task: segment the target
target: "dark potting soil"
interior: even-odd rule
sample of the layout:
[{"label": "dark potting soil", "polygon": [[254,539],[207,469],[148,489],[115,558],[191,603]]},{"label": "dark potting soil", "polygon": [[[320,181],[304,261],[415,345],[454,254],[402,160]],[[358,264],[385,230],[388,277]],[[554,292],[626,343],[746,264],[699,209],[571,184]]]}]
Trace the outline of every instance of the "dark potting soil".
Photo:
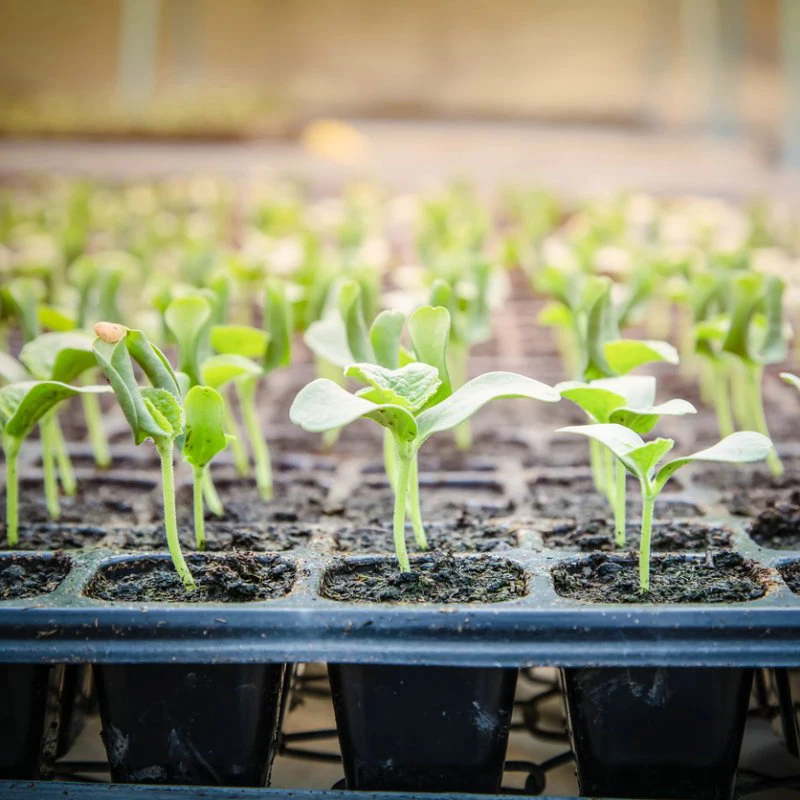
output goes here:
[{"label": "dark potting soil", "polygon": [[778,569],[783,579],[792,592],[796,594],[800,594],[800,561],[796,561],[779,566]]},{"label": "dark potting soil", "polygon": [[[519,535],[512,525],[485,520],[465,512],[452,522],[433,523],[426,525],[426,534],[430,549],[437,551],[489,553],[506,551],[519,546]],[[352,553],[394,553],[393,532],[389,526],[367,528],[350,527],[338,529],[333,535],[334,544],[338,551]],[[408,532],[407,542],[409,549],[417,549],[412,533]]]},{"label": "dark potting soil", "polygon": [[[307,546],[314,534],[310,528],[293,524],[279,525],[273,524],[259,525],[213,521],[206,523],[206,550],[212,552],[250,551],[254,552],[285,551]],[[163,525],[149,525],[109,531],[102,544],[105,548],[124,551],[167,551],[166,537]],[[190,526],[180,526],[179,535],[183,547],[188,550],[196,549],[194,529]]]},{"label": "dark potting soil", "polygon": [[481,602],[492,603],[516,599],[527,594],[527,580],[522,567],[504,559],[487,556],[456,557],[450,554],[436,553],[412,558],[410,573],[401,573],[395,558],[369,562],[341,561],[326,571],[322,581],[321,594],[328,599],[352,602],[461,603]]},{"label": "dark potting soil", "polygon": [[[688,522],[673,521],[664,523],[657,523],[653,526],[651,546],[653,551],[670,552],[700,552],[712,549],[724,549],[731,546],[732,534],[729,530]],[[615,550],[614,523],[606,519],[597,519],[579,523],[571,520],[553,525],[540,531],[544,545],[550,549],[573,550],[584,552]],[[637,523],[631,523],[626,526],[626,548],[638,549],[641,528]]]},{"label": "dark potting soil", "polygon": [[785,501],[773,500],[759,513],[747,531],[750,537],[760,546],[779,550],[793,550],[800,549],[800,491],[794,491]]},{"label": "dark potting soil", "polygon": [[[216,480],[215,484],[225,512],[221,518],[215,517],[206,507],[205,520],[232,523],[266,524],[273,522],[312,522],[318,520],[324,511],[328,489],[321,480],[321,476],[299,470],[275,477],[273,498],[266,502],[261,496],[252,478],[243,478]],[[177,491],[177,501],[180,525],[192,526],[192,504],[193,490],[191,485],[184,485]],[[162,511],[161,502],[156,502],[155,512],[160,515]]]},{"label": "dark potting soil", "polygon": [[[38,550],[42,551],[73,550],[103,546],[108,532],[105,528],[94,526],[64,524],[59,522],[44,522],[46,523],[21,524],[19,530],[19,541],[16,550]],[[7,543],[4,539],[0,545],[1,549],[8,549]]]},{"label": "dark potting soil", "polygon": [[692,475],[692,481],[695,485],[719,490],[748,489],[776,490],[800,487],[800,466],[796,459],[783,459],[785,470],[783,476],[777,477],[772,475],[764,463],[733,465],[721,465],[715,468],[694,471]]},{"label": "dark potting soil", "polygon": [[185,588],[169,558],[144,557],[102,567],[90,581],[85,593],[92,598],[116,602],[251,602],[277,598],[286,595],[291,589],[297,572],[294,564],[279,555],[258,555],[246,553],[219,555],[189,554],[186,559],[197,585],[196,589],[189,591]]},{"label": "dark potting soil", "polygon": [[0,559],[0,599],[5,600],[29,598],[49,593],[55,590],[68,574],[72,564],[69,558],[58,554],[51,557],[35,556],[5,556]]},{"label": "dark potting soil", "polygon": [[555,590],[561,596],[597,603],[713,603],[750,601],[763,596],[768,588],[769,572],[735,552],[723,551],[702,558],[677,555],[660,556],[651,559],[650,576],[651,589],[646,593],[639,592],[638,557],[634,555],[609,555],[598,553],[556,565],[551,571]]}]

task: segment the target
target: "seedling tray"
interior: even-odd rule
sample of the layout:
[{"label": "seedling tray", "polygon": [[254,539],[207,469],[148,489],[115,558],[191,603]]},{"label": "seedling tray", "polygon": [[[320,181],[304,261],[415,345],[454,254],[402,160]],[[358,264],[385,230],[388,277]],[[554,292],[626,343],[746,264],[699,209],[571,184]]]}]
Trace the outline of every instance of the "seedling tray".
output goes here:
[{"label": "seedling tray", "polygon": [[[543,523],[525,505],[531,486],[542,475],[586,478],[582,469],[524,467],[524,459],[488,457],[480,457],[481,469],[464,471],[422,473],[423,501],[446,489],[461,491],[467,499],[484,491],[495,497],[498,514],[517,529],[517,546],[487,556],[511,561],[526,570],[529,591],[524,597],[503,603],[439,604],[344,603],[323,598],[318,590],[325,571],[342,558],[365,564],[382,556],[336,553],[333,533],[344,525],[341,519],[324,517],[310,527],[311,537],[282,555],[296,566],[296,582],[288,595],[279,599],[242,604],[112,603],[88,598],[83,592],[97,569],[110,563],[139,559],[144,553],[120,553],[105,549],[66,551],[73,568],[54,592],[33,599],[0,601],[0,647],[5,662],[185,663],[330,662],[522,667],[537,665],[570,666],[800,666],[800,600],[782,580],[777,567],[800,558],[800,551],[770,550],[757,546],[745,533],[747,521],[726,514],[714,490],[692,486],[690,478],[683,478],[683,492],[658,502],[690,501],[706,511],[702,524],[727,527],[733,534],[731,548],[769,570],[769,587],[764,597],[753,601],[729,604],[592,604],[558,596],[549,573],[553,565],[581,554],[545,548],[540,533]],[[294,470],[299,462],[324,477],[332,488],[328,498],[346,496],[371,473],[373,461],[353,456],[336,462],[308,455],[288,460]],[[383,479],[372,474],[377,487]],[[704,560],[703,552],[690,557]]]}]

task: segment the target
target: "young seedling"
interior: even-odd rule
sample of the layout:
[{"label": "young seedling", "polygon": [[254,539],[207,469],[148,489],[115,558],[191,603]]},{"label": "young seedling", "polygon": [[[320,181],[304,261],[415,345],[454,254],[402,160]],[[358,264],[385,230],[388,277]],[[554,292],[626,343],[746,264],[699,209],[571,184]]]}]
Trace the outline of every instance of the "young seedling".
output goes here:
[{"label": "young seedling", "polygon": [[675,440],[660,437],[646,443],[634,430],[615,423],[562,427],[561,432],[578,434],[599,442],[607,448],[639,482],[642,499],[642,513],[639,558],[639,576],[641,592],[648,592],[650,584],[650,552],[654,504],[670,477],[679,469],[689,463],[697,462],[744,463],[765,459],[773,449],[771,441],[760,433],[748,431],[732,434],[711,447],[687,456],[675,459],[658,468],[659,461],[673,448]]},{"label": "young seedling", "polygon": [[266,288],[265,317],[268,330],[264,331],[248,326],[231,325],[213,326],[210,333],[212,347],[218,354],[209,357],[202,362],[201,375],[203,382],[219,390],[232,381],[238,391],[244,426],[253,456],[257,486],[263,499],[270,500],[273,495],[272,471],[268,446],[260,425],[256,404],[257,387],[262,378],[280,366],[289,365],[291,358],[291,319],[283,285],[279,282],[269,281]]},{"label": "young seedling", "polygon": [[[617,423],[641,435],[650,432],[662,416],[679,416],[696,413],[694,406],[686,400],[674,399],[656,405],[656,379],[650,376],[626,376],[598,380],[585,384],[574,382],[559,384],[555,387],[561,396],[574,402],[584,410],[592,424]],[[617,459],[614,465],[613,487],[609,485],[607,495],[614,512],[615,522],[615,539],[617,546],[624,547],[626,534],[626,471],[622,462]]]},{"label": "young seedling", "polygon": [[[95,325],[96,339],[94,349],[98,365],[110,383],[131,429],[135,444],[139,445],[148,438],[153,441],[161,461],[165,532],[170,553],[177,572],[187,589],[193,589],[196,585],[183,556],[178,535],[174,478],[173,453],[176,440],[181,446],[184,433],[184,418],[178,381],[170,363],[161,351],[149,342],[142,332],[111,323],[102,322]],[[132,360],[137,363],[151,383],[149,387],[138,387],[134,373]]]},{"label": "young seedling", "polygon": [[447,309],[425,306],[413,313],[408,322],[409,335],[416,360],[404,363],[395,369],[364,362],[351,365],[344,372],[367,386],[354,395],[327,379],[317,379],[302,389],[295,399],[290,410],[290,419],[305,430],[319,432],[346,425],[362,417],[375,421],[391,432],[396,460],[393,525],[394,544],[401,572],[411,571],[405,541],[405,522],[408,504],[416,542],[421,549],[428,549],[419,507],[419,490],[417,474],[417,455],[421,446],[435,433],[451,429],[470,417],[491,400],[513,397],[523,397],[555,403],[560,397],[555,390],[535,380],[508,372],[491,372],[475,378],[453,393],[447,370],[446,357],[450,320]]},{"label": "young seedling", "polygon": [[18,540],[18,457],[23,441],[46,415],[51,414],[58,404],[64,400],[80,394],[106,392],[108,387],[92,386],[77,387],[56,381],[24,381],[4,386],[0,391],[0,430],[2,434],[2,444],[6,461],[6,517],[8,548],[16,547]]}]

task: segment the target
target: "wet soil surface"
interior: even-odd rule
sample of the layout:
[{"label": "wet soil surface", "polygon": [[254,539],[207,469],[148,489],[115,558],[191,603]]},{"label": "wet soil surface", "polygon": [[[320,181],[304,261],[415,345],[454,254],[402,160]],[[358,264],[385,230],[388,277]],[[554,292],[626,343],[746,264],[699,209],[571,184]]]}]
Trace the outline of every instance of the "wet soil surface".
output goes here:
[{"label": "wet soil surface", "polygon": [[[438,551],[487,553],[506,551],[519,546],[519,535],[514,525],[482,519],[464,511],[454,522],[426,524],[426,534],[430,549]],[[394,553],[393,532],[389,526],[367,528],[342,528],[333,533],[334,546],[339,552],[358,553]],[[410,549],[417,549],[412,533],[407,531],[407,544]]]},{"label": "wet soil surface", "polygon": [[297,569],[291,562],[277,555],[258,555],[239,553],[220,556],[192,554],[186,559],[197,585],[196,589],[187,591],[169,559],[143,558],[104,567],[92,579],[85,592],[89,597],[115,602],[252,602],[282,597],[291,590]]},{"label": "wet soil surface", "polygon": [[751,538],[760,546],[780,550],[793,550],[800,549],[800,491],[795,491],[784,501],[770,501],[765,509],[760,512],[747,531]]},{"label": "wet soil surface", "polygon": [[551,571],[555,590],[561,596],[597,603],[713,603],[750,601],[763,596],[768,588],[769,572],[735,552],[723,551],[702,559],[676,555],[651,558],[650,576],[651,588],[646,594],[639,591],[638,557],[634,555],[614,556],[599,553],[555,566]]},{"label": "wet soil surface", "polygon": [[[732,533],[727,529],[686,522],[673,521],[653,526],[651,544],[652,551],[671,552],[700,552],[712,549],[723,549],[731,547]],[[544,544],[547,548],[586,552],[615,550],[614,523],[603,518],[580,523],[570,520],[563,523],[557,523],[548,528],[539,531]],[[638,548],[641,529],[637,523],[627,525],[625,547],[634,549]]]},{"label": "wet soil surface", "polygon": [[[147,521],[150,515],[151,495],[156,485],[155,479],[146,476],[122,478],[101,475],[88,479],[78,480],[78,491],[74,497],[60,496],[60,515],[57,522],[94,526],[108,526],[130,524]],[[20,486],[19,516],[21,524],[42,523],[50,522],[41,481],[23,479]],[[5,493],[3,489],[0,500],[5,508]]]},{"label": "wet soil surface", "polygon": [[0,561],[0,599],[7,600],[28,598],[49,593],[55,590],[68,574],[71,567],[71,561],[63,556],[57,555],[52,557],[22,556],[3,557]]},{"label": "wet soil surface", "polygon": [[457,557],[447,554],[434,554],[412,558],[410,573],[401,573],[394,558],[370,563],[342,561],[330,568],[323,577],[321,595],[333,600],[353,602],[460,603],[494,603],[518,598],[527,594],[527,582],[524,570],[520,566],[499,558],[485,556]]},{"label": "wet soil surface", "polygon": [[800,594],[800,561],[797,561],[782,565],[778,568],[783,579],[792,592],[796,594]]}]

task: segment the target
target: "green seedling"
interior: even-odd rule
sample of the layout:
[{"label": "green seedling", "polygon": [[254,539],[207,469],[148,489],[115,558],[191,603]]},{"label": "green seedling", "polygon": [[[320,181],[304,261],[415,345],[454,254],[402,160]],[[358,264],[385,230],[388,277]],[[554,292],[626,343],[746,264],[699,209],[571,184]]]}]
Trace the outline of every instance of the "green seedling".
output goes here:
[{"label": "green seedling", "polygon": [[[93,340],[90,335],[79,331],[55,332],[42,334],[24,345],[20,353],[20,360],[31,377],[37,380],[69,383],[95,369],[96,363],[92,347]],[[77,484],[55,408],[41,417],[40,425],[45,493],[50,516],[56,519],[60,514],[56,469],[64,492],[68,496],[76,495]],[[82,395],[91,397],[95,403],[89,405],[90,409],[96,408],[99,416],[99,405],[95,394],[89,392]]]},{"label": "green seedling", "polygon": [[642,513],[639,556],[639,576],[641,592],[648,592],[650,584],[650,552],[654,505],[657,498],[672,475],[683,466],[695,462],[745,463],[766,459],[773,448],[771,441],[760,433],[748,431],[732,434],[711,447],[687,456],[677,458],[658,468],[659,461],[673,448],[675,441],[667,438],[659,438],[646,442],[633,430],[616,423],[563,427],[560,432],[573,433],[595,440],[608,449],[639,482],[642,499]]},{"label": "green seedling", "polygon": [[[680,416],[696,413],[694,406],[686,400],[674,399],[656,405],[656,379],[649,376],[626,376],[596,380],[587,384],[573,382],[558,384],[555,388],[563,397],[572,401],[584,410],[592,424],[617,423],[641,435],[650,432],[662,416]],[[614,512],[615,522],[615,540],[618,547],[625,546],[626,528],[626,472],[624,464],[616,459],[613,469],[606,467],[603,476],[594,476],[595,483],[606,483],[608,498]],[[590,438],[590,447],[603,448],[599,440]],[[596,467],[602,462],[596,456],[591,463]],[[603,447],[605,453],[611,456],[611,451]]]},{"label": "green seedling", "polygon": [[[427,306],[417,310],[407,321],[413,355],[402,350],[402,365],[394,369],[371,363],[351,364],[345,371],[346,375],[364,384],[365,388],[353,395],[334,382],[324,379],[317,379],[302,389],[295,399],[290,410],[290,419],[305,430],[319,432],[344,426],[362,417],[375,421],[391,433],[396,457],[393,526],[394,544],[401,572],[411,571],[405,540],[405,521],[408,507],[416,542],[421,549],[428,549],[420,511],[417,460],[419,448],[435,433],[451,429],[469,418],[488,402],[499,398],[522,397],[550,402],[559,400],[559,394],[552,388],[532,379],[508,372],[487,373],[472,380],[453,393],[447,370],[446,355],[450,323],[447,309]],[[381,348],[397,338],[378,336]]]},{"label": "green seedling", "polygon": [[[134,443],[138,445],[147,439],[152,440],[159,455],[161,466],[165,532],[170,553],[177,572],[187,589],[193,589],[196,585],[182,553],[178,534],[174,477],[173,453],[175,444],[182,445],[184,434],[184,417],[178,380],[168,360],[160,350],[149,342],[142,332],[111,323],[102,322],[95,325],[96,340],[94,350],[98,365],[110,383],[133,434]],[[135,360],[152,385],[146,387],[139,387],[132,367]]]},{"label": "green seedling", "polygon": [[6,461],[6,531],[9,548],[16,547],[18,540],[18,494],[19,490],[18,469],[18,457],[23,441],[43,418],[52,413],[58,404],[64,400],[80,394],[106,392],[108,387],[91,386],[77,387],[57,381],[26,381],[10,384],[0,389],[0,429],[2,433],[2,443]]},{"label": "green seedling", "polygon": [[[243,422],[253,457],[257,487],[264,501],[273,497],[272,473],[268,446],[261,427],[256,406],[257,389],[261,379],[278,367],[289,365],[291,358],[291,317],[283,283],[269,280],[266,287],[265,312],[266,331],[246,326],[232,325],[212,326],[210,333],[211,346],[218,353],[202,361],[201,376],[204,383],[219,390],[231,382],[236,388],[239,396]],[[230,431],[233,424],[231,414],[225,427]]]}]

